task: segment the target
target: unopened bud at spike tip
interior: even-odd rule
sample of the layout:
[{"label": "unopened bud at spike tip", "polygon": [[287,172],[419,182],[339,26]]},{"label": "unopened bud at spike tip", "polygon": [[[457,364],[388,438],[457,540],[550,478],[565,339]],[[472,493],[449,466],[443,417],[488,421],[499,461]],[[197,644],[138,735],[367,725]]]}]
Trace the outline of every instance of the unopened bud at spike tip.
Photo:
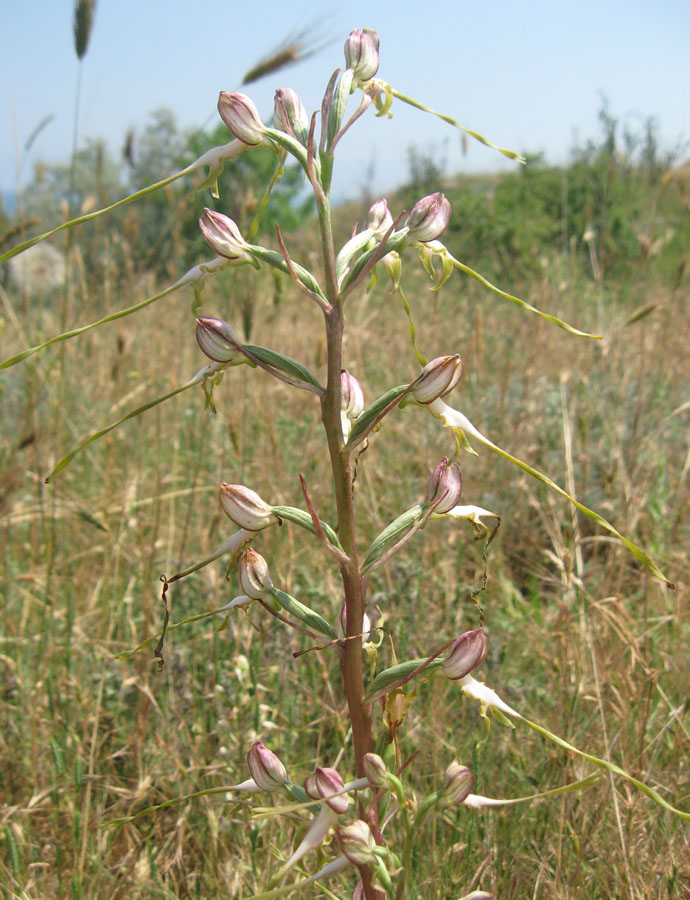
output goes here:
[{"label": "unopened bud at spike tip", "polygon": [[272,512],[272,508],[254,491],[243,485],[221,483],[219,493],[220,503],[224,513],[239,527],[248,531],[259,531],[272,525],[281,523],[279,517]]},{"label": "unopened bud at spike tip", "polygon": [[443,662],[441,668],[444,675],[452,680],[458,680],[463,678],[475,669],[485,659],[488,649],[488,640],[482,628],[463,633],[455,640]]},{"label": "unopened bud at spike tip", "polygon": [[286,769],[278,757],[261,741],[257,741],[252,746],[247,755],[247,763],[252,778],[261,790],[273,791],[279,789],[287,779]]},{"label": "unopened bud at spike tip", "polygon": [[252,100],[242,93],[221,91],[218,100],[218,111],[222,120],[231,133],[241,142],[250,146],[258,146],[267,142],[265,135],[266,129]]},{"label": "unopened bud at spike tip", "polygon": [[464,367],[460,355],[456,355],[439,357],[432,360],[425,366],[412,387],[410,393],[416,402],[423,405],[427,405],[445,396],[452,391],[462,378],[464,371]]},{"label": "unopened bud at spike tip", "polygon": [[265,559],[250,547],[241,556],[237,565],[237,570],[240,583],[245,595],[255,600],[264,599],[269,593],[273,585]]},{"label": "unopened bud at spike tip", "polygon": [[211,317],[201,317],[197,319],[196,337],[197,343],[204,354],[213,361],[225,363],[240,359],[244,354],[236,347],[240,342],[230,325],[223,320]]},{"label": "unopened bud at spike tip", "polygon": [[199,227],[205,239],[209,245],[218,255],[231,260],[244,259],[252,261],[246,249],[248,245],[242,236],[238,227],[234,221],[221,213],[205,208],[199,221]]},{"label": "unopened bud at spike tip", "polygon": [[374,850],[376,843],[370,828],[368,824],[362,820],[355,820],[353,823],[336,828],[336,836],[343,854],[355,865],[365,865],[375,860]]},{"label": "unopened bud at spike tip", "polygon": [[346,68],[353,70],[354,81],[359,82],[369,81],[376,74],[379,64],[379,38],[377,33],[371,29],[367,28],[360,30],[356,29],[351,32],[346,40],[344,50],[345,54]]},{"label": "unopened bud at spike tip", "polygon": [[325,799],[329,807],[337,814],[341,814],[347,811],[349,800],[347,794],[341,794],[335,797],[330,796],[344,788],[343,780],[337,771],[330,767],[318,767],[312,774],[305,779],[304,786],[306,792],[311,799]]},{"label": "unopened bud at spike tip", "polygon": [[430,508],[430,512],[437,514],[443,514],[448,512],[458,504],[462,493],[462,477],[459,465],[455,462],[451,463],[445,457],[435,468],[430,479],[427,492],[426,501]]},{"label": "unopened bud at spike tip", "polygon": [[445,771],[444,782],[441,792],[441,798],[440,803],[441,807],[447,807],[461,804],[472,791],[475,781],[475,776],[467,767],[463,765],[457,759],[452,761]]},{"label": "unopened bud at spike tip", "polygon": [[451,211],[450,203],[442,193],[438,192],[421,199],[415,204],[406,221],[406,225],[409,230],[409,238],[414,241],[425,242],[436,240],[444,233],[450,221]]}]

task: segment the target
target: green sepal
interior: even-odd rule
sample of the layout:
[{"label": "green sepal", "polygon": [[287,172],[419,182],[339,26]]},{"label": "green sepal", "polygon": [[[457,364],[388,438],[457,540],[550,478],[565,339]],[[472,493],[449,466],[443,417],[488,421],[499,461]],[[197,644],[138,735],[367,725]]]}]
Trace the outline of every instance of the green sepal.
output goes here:
[{"label": "green sepal", "polygon": [[423,507],[418,504],[404,512],[383,529],[370,546],[361,568],[361,574],[364,575],[377,561],[383,557],[388,550],[402,539],[405,535],[423,515]]},{"label": "green sepal", "polygon": [[325,389],[308,369],[300,363],[269,348],[246,344],[245,349],[262,362],[282,372],[295,380],[307,383],[316,388],[323,393]]},{"label": "green sepal", "polygon": [[404,245],[407,239],[409,229],[404,228],[396,232],[388,239],[384,248],[382,249],[380,243],[363,253],[353,264],[350,270],[344,280],[341,289],[343,294],[356,279],[375,254],[381,259],[390,252],[400,250]]},{"label": "green sepal", "polygon": [[380,672],[368,686],[365,700],[369,702],[377,694],[405,679],[418,669],[424,666],[423,673],[429,674],[442,665],[443,660],[438,658],[425,665],[427,659],[421,658],[403,662]]},{"label": "green sepal", "polygon": [[324,635],[332,640],[337,640],[337,634],[330,624],[322,617],[317,613],[288,594],[272,586],[269,591],[271,595],[284,610],[303,623],[310,629]]},{"label": "green sepal", "polygon": [[327,127],[327,138],[326,149],[330,152],[331,145],[336,135],[340,129],[347,105],[351,92],[353,77],[353,70],[347,69],[342,73],[335,86],[328,118]]},{"label": "green sepal", "polygon": [[[285,519],[306,529],[315,534],[316,530],[311,517],[308,512],[298,508],[283,506],[272,506],[272,512],[280,518]],[[323,531],[330,543],[339,549],[344,551],[337,535],[331,526],[324,522],[319,520]]]},{"label": "green sepal", "polygon": [[400,385],[389,390],[370,405],[355,421],[344,449],[351,450],[367,436],[386,412],[388,407],[394,404],[408,389],[409,385]]},{"label": "green sepal", "polygon": [[[246,249],[255,261],[260,261],[289,275],[289,269],[284,257],[280,252],[257,245],[249,244]],[[311,272],[291,259],[292,270],[303,285],[327,303],[326,297],[317,281]]]}]

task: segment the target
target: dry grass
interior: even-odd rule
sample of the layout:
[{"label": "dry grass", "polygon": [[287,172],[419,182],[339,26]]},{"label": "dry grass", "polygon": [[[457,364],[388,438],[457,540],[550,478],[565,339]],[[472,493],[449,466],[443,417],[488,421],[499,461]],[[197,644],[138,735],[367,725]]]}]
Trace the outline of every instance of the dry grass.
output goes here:
[{"label": "dry grass", "polygon": [[[115,327],[100,329],[3,374],[0,515],[6,612],[0,646],[0,890],[5,898],[239,897],[264,887],[267,861],[285,856],[300,826],[286,818],[253,822],[246,807],[215,796],[182,803],[117,830],[98,826],[169,798],[245,778],[244,755],[255,737],[266,739],[298,781],[318,762],[331,765],[346,739],[347,724],[334,655],[313,652],[292,660],[305,643],[255,611],[234,617],[221,632],[208,619],[169,635],[160,675],[148,650],[122,661],[113,657],[161,626],[159,572],[170,573],[214,548],[230,531],[214,499],[218,480],[245,482],[270,501],[300,506],[299,471],[324,519],[333,518],[315,400],[244,369],[230,372],[216,393],[218,415],[203,410],[202,395],[183,395],[94,444],[46,488],[41,477],[85,433],[188,378],[203,363],[195,344],[187,297],[174,295]],[[690,810],[687,641],[688,527],[688,309],[681,296],[646,284],[598,289],[555,258],[522,294],[579,325],[604,327],[603,346],[578,341],[454,278],[438,296],[409,271],[408,288],[424,353],[463,352],[469,373],[453,399],[496,442],[545,470],[648,549],[679,586],[674,594],[651,582],[621,549],[518,471],[487,456],[462,459],[466,500],[501,512],[503,523],[489,554],[489,587],[483,596],[491,649],[482,676],[512,703],[582,747],[610,758]],[[501,898],[688,898],[689,830],[621,782],[604,780],[586,792],[501,812],[449,811],[433,826],[415,861],[423,896],[453,899],[478,883]],[[529,733],[494,726],[485,744],[477,714],[448,683],[423,685],[400,734],[404,756],[419,750],[414,777],[424,791],[456,754],[477,772],[479,791],[495,796],[527,795],[584,775],[586,768]],[[399,659],[425,653],[477,620],[468,593],[481,582],[481,552],[468,531],[433,525],[421,533],[410,551],[372,579],[371,592],[395,638]],[[402,410],[374,437],[359,463],[357,495],[363,518],[363,545],[396,514],[423,496],[429,471],[453,447],[421,410]],[[351,302],[346,360],[370,399],[412,375],[416,368],[398,302],[381,287]],[[340,607],[336,573],[303,537],[287,526],[262,533],[259,543],[275,582],[329,616]],[[325,348],[318,314],[288,291],[278,307],[258,298],[252,341],[277,348],[322,373]],[[51,304],[4,294],[2,356],[55,331],[58,317]],[[109,289],[76,276],[70,281],[69,322],[84,322],[154,291],[144,277]],[[220,605],[234,595],[219,561],[171,590],[173,620]],[[237,322],[230,277],[211,286],[204,309]],[[660,305],[648,318],[626,327],[631,310],[648,302],[650,288]],[[257,298],[270,297],[269,283],[258,285]],[[378,666],[391,662],[384,642]]]}]

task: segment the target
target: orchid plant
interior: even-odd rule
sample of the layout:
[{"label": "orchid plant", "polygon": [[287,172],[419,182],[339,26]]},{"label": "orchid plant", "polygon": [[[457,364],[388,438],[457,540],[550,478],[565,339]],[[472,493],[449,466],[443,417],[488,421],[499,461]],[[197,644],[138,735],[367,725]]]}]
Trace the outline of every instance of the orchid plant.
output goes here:
[{"label": "orchid plant", "polygon": [[[166,615],[163,629],[121,657],[152,645],[162,667],[166,632],[186,622],[169,623],[167,596],[171,585],[223,556],[237,575],[242,592],[206,616],[225,616],[251,604],[337,659],[351,730],[351,745],[340,773],[324,759],[302,786],[292,781],[281,760],[260,740],[251,747],[247,759],[249,778],[221,789],[231,799],[241,794],[283,795],[282,804],[254,807],[254,816],[303,815],[307,820],[303,837],[295,848],[284,848],[284,857],[254,900],[283,896],[315,882],[325,885],[344,874],[354,898],[401,900],[419,896],[412,859],[414,842],[435,815],[460,804],[470,809],[511,805],[588,787],[604,769],[644,792],[654,803],[687,820],[690,815],[613,763],[571,745],[507,703],[474,675],[487,655],[488,641],[480,608],[474,629],[443,639],[430,655],[378,669],[379,626],[368,593],[369,578],[418,536],[428,521],[468,522],[476,537],[492,541],[500,521],[498,513],[463,501],[460,453],[476,453],[471,444],[498,454],[543,483],[624,544],[653,576],[672,587],[651,558],[605,519],[579,502],[545,475],[491,441],[449,400],[465,369],[456,348],[428,362],[411,341],[419,363],[419,374],[409,383],[395,385],[367,405],[364,390],[343,355],[346,307],[380,275],[387,276],[409,312],[402,289],[403,260],[418,258],[436,290],[457,270],[481,282],[488,290],[580,338],[596,338],[496,287],[452,255],[441,240],[451,218],[451,204],[440,192],[421,198],[408,213],[393,214],[383,198],[371,206],[365,226],[338,249],[333,236],[330,190],[338,144],[371,106],[378,116],[389,116],[396,100],[433,115],[440,115],[379,79],[379,40],[375,31],[353,30],[345,42],[345,67],[331,74],[319,113],[309,115],[292,89],[276,90],[273,124],[265,125],[250,97],[221,91],[217,109],[233,138],[176,174],[114,205],[133,201],[179,178],[208,169],[204,185],[213,191],[220,169],[239,155],[266,146],[276,154],[279,171],[288,156],[301,165],[315,202],[322,267],[314,273],[291,257],[278,229],[279,251],[249,242],[229,217],[207,209],[198,224],[215,256],[191,269],[170,287],[124,310],[21,351],[1,365],[11,366],[48,346],[137,311],[182,287],[193,286],[197,342],[209,362],[183,386],[149,402],[83,439],[54,468],[55,476],[79,451],[126,420],[190,388],[201,386],[211,407],[214,386],[237,365],[256,367],[304,395],[304,403],[318,404],[330,465],[338,525],[321,520],[303,478],[304,510],[260,497],[250,485],[221,483],[219,505],[236,529],[211,555],[162,581]],[[475,775],[461,760],[450,758],[436,790],[426,794],[415,787],[414,766],[402,758],[396,732],[406,716],[406,685],[434,678],[454,680],[466,699],[476,703],[486,724],[491,717],[511,727],[525,726],[594,767],[586,778],[532,796],[500,799],[473,794]],[[202,313],[200,286],[223,268],[246,266],[274,268],[288,277],[322,316],[327,348],[325,374],[320,378],[299,362],[264,346],[245,344],[223,318]],[[410,405],[422,408],[450,432],[448,455],[435,464],[422,500],[391,521],[363,551],[361,512],[355,505],[353,485],[357,460],[370,435]],[[257,550],[263,532],[282,523],[302,528],[337,572],[343,589],[340,608],[315,610],[275,585],[267,562]],[[5,253],[0,262],[60,230],[78,225],[113,207],[70,221]],[[440,118],[514,160],[520,158],[444,115]],[[119,826],[176,800],[109,823]],[[355,111],[347,115],[352,95],[360,97]],[[491,897],[476,889],[465,900]],[[293,877],[296,864],[309,874]]]}]

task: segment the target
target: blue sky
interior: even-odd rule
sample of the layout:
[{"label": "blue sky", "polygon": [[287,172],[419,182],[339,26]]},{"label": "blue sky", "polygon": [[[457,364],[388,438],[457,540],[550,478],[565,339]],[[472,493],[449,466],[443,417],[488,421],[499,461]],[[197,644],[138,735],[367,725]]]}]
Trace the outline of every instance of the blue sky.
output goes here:
[{"label": "blue sky", "polygon": [[[286,85],[297,90],[309,112],[319,107],[325,85],[333,69],[343,64],[342,44],[351,27],[375,27],[381,38],[380,76],[397,89],[451,115],[503,145],[519,151],[544,151],[551,162],[564,162],[574,142],[598,135],[597,116],[601,92],[607,96],[611,112],[635,130],[647,116],[655,116],[667,146],[690,136],[690,4],[685,0],[660,0],[656,3],[581,0],[576,3],[442,0],[431,3],[359,1],[324,4],[262,2],[138,0],[99,0],[93,33],[83,68],[80,137],[105,137],[113,153],[119,153],[126,130],[143,128],[151,111],[165,105],[175,112],[181,127],[199,127],[213,115],[219,89],[237,90],[244,72],[285,38],[311,25],[317,41],[331,42],[310,59],[247,88],[264,117],[271,116],[273,91]],[[28,0],[6,4],[2,15],[3,75],[0,96],[0,185],[4,191],[16,189],[18,156],[24,183],[30,179],[35,161],[67,161],[70,151],[77,64],[72,37],[73,0]],[[499,155],[471,141],[468,156],[462,157],[458,133],[427,116],[395,103],[393,120],[376,119],[371,110],[341,143],[333,190],[339,195],[358,194],[372,166],[374,185],[379,193],[399,183],[408,173],[407,152],[411,144],[446,159],[448,171],[476,171],[508,166]],[[37,124],[48,114],[54,116],[26,156],[21,149]]]}]

